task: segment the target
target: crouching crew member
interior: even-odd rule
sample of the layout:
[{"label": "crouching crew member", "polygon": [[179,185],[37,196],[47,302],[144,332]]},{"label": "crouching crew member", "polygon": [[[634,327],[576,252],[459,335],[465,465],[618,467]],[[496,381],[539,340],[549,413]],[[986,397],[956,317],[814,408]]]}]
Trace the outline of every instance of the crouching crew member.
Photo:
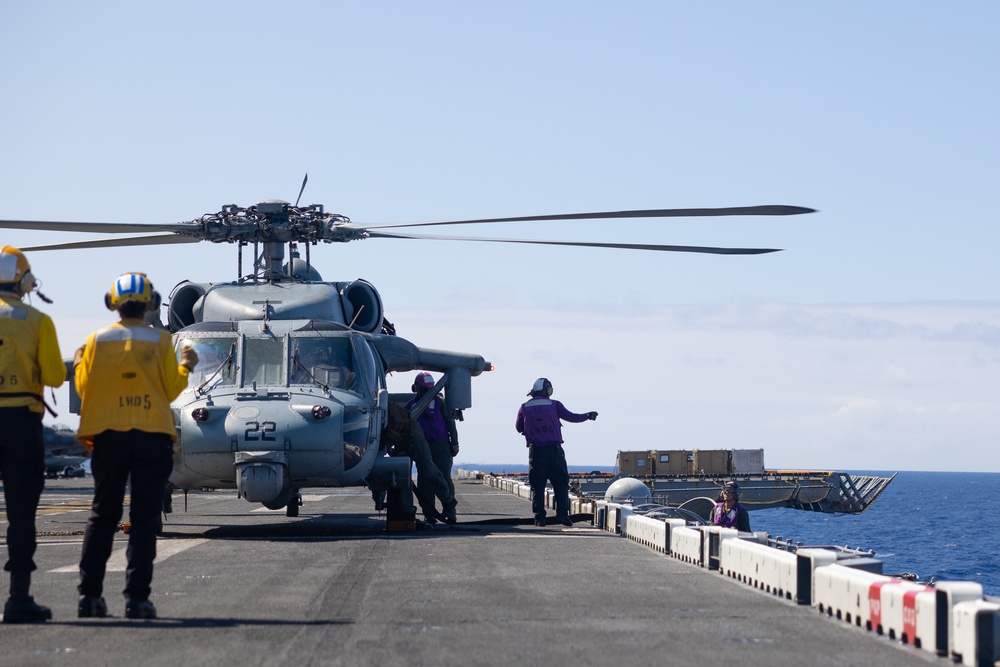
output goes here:
[{"label": "crouching crew member", "polygon": [[[426,439],[434,466],[440,471],[441,477],[447,486],[451,502],[443,506],[441,515],[445,522],[454,524],[457,520],[456,511],[455,489],[452,477],[453,458],[459,453],[458,434],[454,416],[446,410],[444,402],[440,396],[436,396],[416,418]],[[416,393],[416,397],[407,402],[406,407],[409,411],[435,384],[433,377],[426,371],[417,374],[411,389]],[[435,486],[438,482],[436,475],[433,482],[429,478],[427,482],[420,480],[420,469],[418,465],[418,496],[422,496],[420,503],[422,507],[434,508]],[[434,524],[436,510],[430,513],[424,512],[427,521]],[[425,483],[429,485],[428,489],[424,489]]]},{"label": "crouching crew member", "polygon": [[[389,456],[408,456],[417,469],[417,483],[411,495],[409,490],[403,493],[402,504],[404,513],[414,514],[412,498],[415,494],[424,514],[426,522],[432,524],[437,522],[438,514],[435,509],[435,498],[439,499],[444,507],[454,507],[454,496],[450,494],[447,484],[432,459],[429,446],[419,423],[402,404],[390,402],[388,408],[388,416],[386,428],[382,431],[382,440],[389,448]],[[442,517],[447,522],[452,523],[455,521]]]},{"label": "crouching crew member", "polygon": [[3,623],[34,623],[46,621],[52,617],[50,609],[35,603],[29,593],[32,571],[37,569],[33,559],[36,548],[35,516],[44,483],[43,409],[42,386],[59,387],[66,379],[66,368],[61,357],[55,329],[51,318],[22,301],[23,296],[36,290],[36,282],[26,258],[16,247],[4,246],[0,252],[0,469],[6,502],[8,559],[3,569],[10,572],[10,596],[4,607]]},{"label": "crouching crew member", "polygon": [[149,599],[161,505],[172,466],[173,444],[177,438],[170,402],[186,388],[189,374],[197,364],[197,355],[189,345],[181,348],[179,364],[169,333],[146,324],[144,314],[160,309],[160,297],[144,273],[127,273],[118,278],[105,296],[106,307],[119,315],[121,321],[92,333],[74,357],[76,389],[82,401],[78,439],[92,450],[92,472],[95,484],[92,510],[85,531],[80,566],[78,617],[106,617],[108,608],[102,595],[107,561],[111,553],[114,534],[122,516],[126,483],[130,485],[131,494],[125,594],[125,617],[137,619],[156,618],[156,608]]},{"label": "crouching crew member", "polygon": [[550,398],[553,392],[552,382],[545,378],[537,378],[529,394],[530,400],[522,404],[518,411],[515,426],[517,431],[524,435],[529,452],[529,483],[532,493],[531,502],[535,526],[544,526],[546,521],[545,506],[544,502],[546,482],[551,482],[556,501],[556,522],[570,527],[568,487],[569,478],[566,458],[562,447],[561,420],[574,423],[597,419],[598,412],[579,414],[568,411],[561,402]]}]

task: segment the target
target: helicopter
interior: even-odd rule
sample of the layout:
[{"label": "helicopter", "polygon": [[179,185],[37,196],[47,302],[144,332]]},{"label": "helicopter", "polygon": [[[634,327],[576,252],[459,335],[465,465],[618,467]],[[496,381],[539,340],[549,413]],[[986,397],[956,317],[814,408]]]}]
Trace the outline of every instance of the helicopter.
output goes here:
[{"label": "helicopter", "polygon": [[[149,314],[146,322],[170,330],[176,350],[190,344],[200,357],[186,388],[172,404],[178,438],[170,484],[179,490],[235,489],[239,498],[297,517],[305,488],[369,487],[377,510],[385,508],[385,499],[409,490],[412,464],[407,456],[391,456],[381,438],[390,402],[403,403],[413,395],[389,394],[386,377],[391,373],[421,370],[441,373],[435,385],[410,411],[416,417],[436,395],[443,393],[446,408],[458,417],[472,406],[472,378],[494,369],[482,355],[420,347],[396,334],[394,325],[387,319],[378,290],[366,280],[326,281],[315,267],[311,255],[313,246],[381,238],[492,242],[737,255],[777,252],[770,248],[739,248],[471,237],[412,233],[410,227],[566,220],[719,216],[794,215],[815,212],[807,207],[779,205],[721,208],[653,209],[388,224],[355,224],[347,216],[326,212],[322,204],[303,205],[275,199],[244,207],[232,204],[190,221],[164,224],[142,224],[0,220],[0,228],[27,230],[110,234],[115,238],[20,247],[25,252],[197,243],[202,241],[233,244],[237,250],[237,279],[202,283],[185,280],[173,287],[166,303],[166,323],[158,310]],[[70,411],[80,413],[70,364]],[[244,251],[252,247],[249,272],[244,274]]]}]

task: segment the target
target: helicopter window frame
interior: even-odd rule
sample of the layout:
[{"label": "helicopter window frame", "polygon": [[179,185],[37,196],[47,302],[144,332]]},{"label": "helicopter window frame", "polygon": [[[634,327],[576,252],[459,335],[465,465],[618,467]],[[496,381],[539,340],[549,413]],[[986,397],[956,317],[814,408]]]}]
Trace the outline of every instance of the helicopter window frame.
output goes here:
[{"label": "helicopter window frame", "polygon": [[355,350],[355,358],[358,362],[359,374],[363,379],[374,378],[376,386],[368,386],[367,382],[362,383],[369,397],[375,400],[380,390],[386,390],[385,373],[377,354],[368,338],[356,332],[352,332],[350,337]]},{"label": "helicopter window frame", "polygon": [[[241,366],[240,362],[241,356],[240,336],[230,329],[195,331],[187,330],[174,334],[174,349],[179,359],[181,347],[191,344],[199,358],[198,363],[188,376],[188,388],[201,388],[203,384],[211,383],[212,388],[239,387]],[[227,344],[223,346],[212,346],[218,354],[209,354],[205,343],[223,341]],[[231,356],[229,363],[223,366],[226,358]]]},{"label": "helicopter window frame", "polygon": [[[351,339],[343,329],[310,329],[292,331],[285,335],[285,362],[288,370],[284,377],[288,386],[315,386],[361,394],[366,384],[359,379],[357,350]],[[317,363],[304,362],[297,359],[299,342],[311,340],[319,340],[330,341],[326,357]]]},{"label": "helicopter window frame", "polygon": [[284,386],[287,375],[287,360],[284,354],[284,348],[282,339],[272,336],[256,336],[244,335],[242,352],[243,366],[242,380],[241,385],[245,387],[254,386]]}]

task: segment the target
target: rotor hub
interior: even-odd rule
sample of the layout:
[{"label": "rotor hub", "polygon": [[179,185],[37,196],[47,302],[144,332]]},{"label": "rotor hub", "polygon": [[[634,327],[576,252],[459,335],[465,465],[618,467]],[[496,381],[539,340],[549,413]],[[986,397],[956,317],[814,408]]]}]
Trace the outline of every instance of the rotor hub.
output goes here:
[{"label": "rotor hub", "polygon": [[223,206],[218,213],[204,215],[194,223],[202,227],[197,235],[211,242],[269,243],[308,242],[345,242],[365,237],[365,231],[350,227],[350,220],[347,216],[325,212],[322,205],[296,206],[280,200],[269,200],[250,207],[241,207],[235,204]]}]

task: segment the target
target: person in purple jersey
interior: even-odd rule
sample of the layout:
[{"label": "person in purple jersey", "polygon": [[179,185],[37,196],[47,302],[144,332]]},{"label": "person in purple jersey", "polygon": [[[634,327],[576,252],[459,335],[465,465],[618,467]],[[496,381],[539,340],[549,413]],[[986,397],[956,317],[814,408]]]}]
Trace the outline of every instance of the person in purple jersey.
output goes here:
[{"label": "person in purple jersey", "polygon": [[735,528],[743,532],[751,532],[748,510],[739,503],[739,486],[734,482],[726,482],[722,492],[722,500],[716,504],[711,516],[712,524],[730,528]]},{"label": "person in purple jersey", "polygon": [[553,391],[552,383],[546,378],[537,378],[529,394],[530,400],[522,404],[518,411],[515,426],[517,431],[524,435],[529,452],[529,482],[532,492],[532,508],[535,526],[544,526],[546,522],[544,498],[546,483],[551,482],[555,494],[556,506],[556,522],[570,527],[568,487],[569,478],[566,460],[562,445],[561,420],[574,423],[597,419],[598,413],[593,411],[581,414],[569,412],[560,401],[551,399]]}]

